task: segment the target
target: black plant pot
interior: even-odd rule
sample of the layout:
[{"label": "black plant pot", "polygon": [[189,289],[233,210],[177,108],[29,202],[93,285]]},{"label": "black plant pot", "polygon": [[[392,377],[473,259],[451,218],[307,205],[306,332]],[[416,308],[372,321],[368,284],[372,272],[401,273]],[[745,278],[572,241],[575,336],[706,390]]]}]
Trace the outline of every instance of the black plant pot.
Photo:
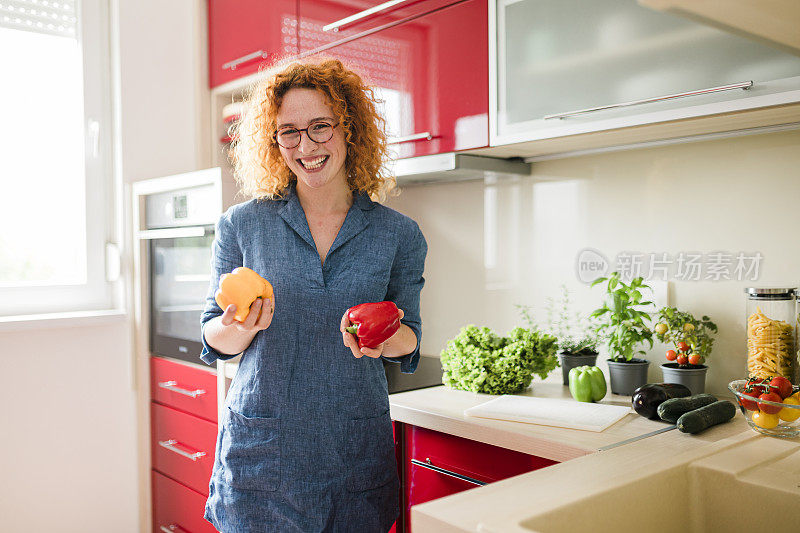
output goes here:
[{"label": "black plant pot", "polygon": [[688,365],[681,367],[676,363],[665,363],[661,365],[664,383],[676,383],[686,386],[691,391],[692,395],[703,393],[705,389],[705,380],[708,367],[704,365]]},{"label": "black plant pot", "polygon": [[588,355],[575,355],[564,353],[563,352],[558,354],[559,361],[562,369],[563,385],[568,386],[568,379],[569,371],[573,368],[581,366],[595,366],[596,364],[597,353]]},{"label": "black plant pot", "polygon": [[610,377],[611,390],[613,394],[631,396],[636,389],[647,383],[647,379],[648,369],[650,362],[646,360],[633,358],[629,361],[619,362],[609,359],[608,362]]}]

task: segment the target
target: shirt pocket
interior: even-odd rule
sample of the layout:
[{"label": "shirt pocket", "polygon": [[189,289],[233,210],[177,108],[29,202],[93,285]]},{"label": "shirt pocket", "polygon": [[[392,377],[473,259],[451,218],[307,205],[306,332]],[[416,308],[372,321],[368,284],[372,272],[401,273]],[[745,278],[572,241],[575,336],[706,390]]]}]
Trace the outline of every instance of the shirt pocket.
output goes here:
[{"label": "shirt pocket", "polygon": [[397,476],[397,467],[393,437],[392,423],[387,409],[383,414],[373,417],[348,420],[347,455],[349,466],[347,480],[347,489],[354,492],[369,490],[385,485]]},{"label": "shirt pocket", "polygon": [[229,409],[227,418],[223,426],[221,439],[220,460],[223,470],[224,482],[231,487],[244,490],[263,491],[276,491],[280,481],[280,418],[247,417]]}]

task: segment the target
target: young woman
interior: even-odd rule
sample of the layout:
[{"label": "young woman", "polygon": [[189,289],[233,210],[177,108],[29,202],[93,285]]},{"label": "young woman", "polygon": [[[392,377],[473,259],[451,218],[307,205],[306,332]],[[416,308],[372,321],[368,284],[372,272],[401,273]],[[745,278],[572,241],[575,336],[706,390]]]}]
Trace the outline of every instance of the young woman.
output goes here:
[{"label": "young woman", "polygon": [[[207,364],[244,352],[228,394],[226,415],[221,421],[205,516],[218,530],[231,533],[313,531],[387,532],[399,514],[399,490],[383,358],[400,363],[402,372],[413,372],[418,362],[421,335],[420,296],[427,245],[418,225],[411,219],[372,200],[383,200],[395,181],[385,174],[386,138],[373,94],[360,77],[334,59],[318,63],[293,63],[256,86],[249,95],[234,151],[235,174],[243,193],[254,199],[230,208],[219,220],[213,250],[214,273],[202,319],[204,349],[201,357]],[[356,338],[344,329],[350,324],[345,311],[353,305],[388,300],[394,302],[404,315],[397,333],[375,349],[359,348]],[[274,298],[254,303],[244,324],[234,320],[235,305],[223,310],[213,300],[220,276],[242,265],[252,269],[273,284]]]}]

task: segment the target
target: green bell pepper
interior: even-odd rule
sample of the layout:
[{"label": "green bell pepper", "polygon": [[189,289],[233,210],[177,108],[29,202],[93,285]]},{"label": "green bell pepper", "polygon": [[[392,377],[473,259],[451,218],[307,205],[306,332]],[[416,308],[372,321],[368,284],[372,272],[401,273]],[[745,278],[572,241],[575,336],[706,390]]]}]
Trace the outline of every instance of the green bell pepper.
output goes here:
[{"label": "green bell pepper", "polygon": [[605,377],[601,369],[595,366],[582,366],[573,368],[569,371],[569,389],[574,399],[581,402],[596,402],[604,398],[607,392]]}]

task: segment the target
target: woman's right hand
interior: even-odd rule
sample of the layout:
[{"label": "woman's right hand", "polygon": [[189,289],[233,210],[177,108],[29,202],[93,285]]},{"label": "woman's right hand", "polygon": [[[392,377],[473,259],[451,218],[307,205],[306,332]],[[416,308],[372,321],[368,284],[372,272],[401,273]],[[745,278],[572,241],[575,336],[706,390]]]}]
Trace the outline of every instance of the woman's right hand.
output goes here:
[{"label": "woman's right hand", "polygon": [[242,332],[255,332],[266,329],[270,326],[274,313],[274,298],[268,299],[257,298],[251,305],[249,313],[244,322],[240,322],[234,319],[237,309],[235,304],[229,305],[221,316],[221,325],[227,327],[232,326]]}]

